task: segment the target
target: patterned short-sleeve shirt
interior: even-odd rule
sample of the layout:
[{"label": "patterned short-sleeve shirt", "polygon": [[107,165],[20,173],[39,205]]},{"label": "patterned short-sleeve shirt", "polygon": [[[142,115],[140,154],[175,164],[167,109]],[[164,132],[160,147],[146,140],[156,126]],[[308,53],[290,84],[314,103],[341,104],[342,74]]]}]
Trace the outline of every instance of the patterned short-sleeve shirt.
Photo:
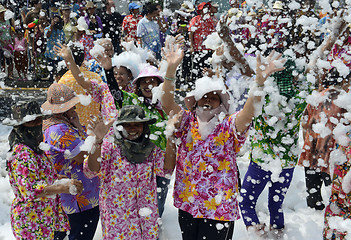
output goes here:
[{"label": "patterned short-sleeve shirt", "polygon": [[140,15],[139,14],[136,18],[132,15],[127,15],[123,20],[122,27],[122,31],[126,33],[126,36],[135,40],[136,42],[137,40],[137,26],[139,22],[143,17]]},{"label": "patterned short-sleeve shirt", "polygon": [[176,166],[176,178],[174,190],[174,206],[189,213],[196,218],[203,218],[227,221],[234,221],[240,218],[237,196],[238,192],[238,176],[236,160],[236,156],[240,149],[246,138],[246,134],[238,135],[235,129],[235,121],[236,115],[227,116],[221,123],[217,125],[210,135],[206,139],[202,140],[198,129],[198,122],[196,117],[192,112],[184,111],[181,121],[181,125],[175,136],[181,140],[178,148]]},{"label": "patterned short-sleeve shirt", "polygon": [[80,148],[83,144],[86,136],[85,133],[80,133],[74,128],[62,123],[48,127],[44,132],[45,143],[47,143],[50,147],[48,151],[46,151],[47,154],[53,162],[56,170],[58,174],[64,175],[72,179],[80,180],[83,184],[83,193],[75,195],[67,194],[61,194],[62,203],[65,211],[68,214],[79,213],[83,211],[91,209],[99,205],[98,199],[99,195],[99,179],[96,177],[92,179],[86,178],[83,172],[83,163],[76,162],[73,158],[81,152]]},{"label": "patterned short-sleeve shirt", "polygon": [[63,211],[61,201],[58,195],[51,197],[46,197],[38,198],[38,194],[42,193],[43,189],[48,185],[52,185],[57,178],[53,163],[45,154],[37,154],[30,148],[23,144],[19,144],[14,146],[12,154],[7,163],[9,180],[15,196],[11,206],[11,224],[14,235],[17,239],[53,239],[54,235],[54,231],[65,231],[69,229],[69,226],[66,215]]}]

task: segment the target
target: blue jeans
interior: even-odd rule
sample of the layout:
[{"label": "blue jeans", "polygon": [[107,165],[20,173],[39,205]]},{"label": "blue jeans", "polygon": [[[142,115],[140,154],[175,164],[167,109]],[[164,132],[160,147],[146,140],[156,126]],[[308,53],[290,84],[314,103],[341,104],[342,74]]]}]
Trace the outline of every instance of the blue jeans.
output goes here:
[{"label": "blue jeans", "polygon": [[162,217],[162,215],[164,211],[164,207],[168,191],[168,186],[170,182],[170,179],[164,178],[165,177],[156,176],[157,184],[157,192],[158,208],[160,217]]},{"label": "blue jeans", "polygon": [[257,214],[255,209],[258,198],[269,181],[272,185],[269,187],[268,200],[268,205],[270,216],[270,224],[273,228],[278,229],[284,228],[284,217],[282,209],[282,205],[287,191],[290,185],[293,176],[294,168],[287,169],[283,169],[279,176],[284,178],[284,182],[271,182],[271,172],[263,170],[259,165],[251,161],[248,169],[243,181],[241,192],[242,201],[239,204],[245,225],[250,226],[260,224]]}]

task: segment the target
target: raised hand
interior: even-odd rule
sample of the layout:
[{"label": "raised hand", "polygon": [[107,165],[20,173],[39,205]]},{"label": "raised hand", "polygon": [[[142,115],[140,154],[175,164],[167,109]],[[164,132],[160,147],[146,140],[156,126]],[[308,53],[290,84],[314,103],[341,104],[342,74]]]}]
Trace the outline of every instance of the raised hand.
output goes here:
[{"label": "raised hand", "polygon": [[275,51],[272,51],[269,56],[265,59],[265,62],[262,62],[261,56],[260,52],[257,56],[256,61],[257,59],[256,72],[256,81],[259,86],[262,86],[266,80],[272,73],[284,70],[285,68],[283,66],[287,59],[281,58],[282,54],[275,54]]},{"label": "raised hand", "polygon": [[106,70],[110,70],[112,67],[112,59],[108,56],[105,54],[100,54],[95,57],[95,58],[100,65]]},{"label": "raised hand", "polygon": [[74,61],[71,50],[70,49],[68,46],[60,43],[56,43],[58,44],[54,46],[54,51],[56,55],[61,57],[65,60],[69,62],[72,60]]},{"label": "raised hand", "polygon": [[168,68],[176,69],[181,62],[184,56],[184,52],[180,47],[179,45],[175,43],[175,39],[174,38],[174,42],[168,42],[166,46],[162,49],[162,51],[166,59],[168,64]]},{"label": "raised hand", "polygon": [[219,29],[218,34],[223,40],[227,39],[230,35],[230,31],[227,23],[228,17],[228,15],[225,15],[223,18],[222,16],[219,22]]},{"label": "raised hand", "polygon": [[93,116],[92,115],[92,119],[89,122],[88,128],[88,132],[93,133],[96,137],[96,142],[101,142],[102,140],[108,132],[112,125],[115,120],[113,119],[109,122],[106,125],[102,119],[101,115],[97,118]]}]

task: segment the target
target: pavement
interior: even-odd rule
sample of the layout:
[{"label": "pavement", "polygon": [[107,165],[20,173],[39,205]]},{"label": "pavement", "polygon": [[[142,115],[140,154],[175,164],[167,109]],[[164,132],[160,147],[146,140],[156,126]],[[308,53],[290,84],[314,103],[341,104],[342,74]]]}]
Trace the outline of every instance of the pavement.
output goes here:
[{"label": "pavement", "polygon": [[45,102],[46,98],[46,94],[47,90],[51,83],[52,82],[46,81],[22,81],[12,80],[5,78],[7,79],[1,79],[0,82],[0,122],[5,118],[10,116],[11,106],[17,103],[27,102],[29,100],[35,100],[41,103]]}]

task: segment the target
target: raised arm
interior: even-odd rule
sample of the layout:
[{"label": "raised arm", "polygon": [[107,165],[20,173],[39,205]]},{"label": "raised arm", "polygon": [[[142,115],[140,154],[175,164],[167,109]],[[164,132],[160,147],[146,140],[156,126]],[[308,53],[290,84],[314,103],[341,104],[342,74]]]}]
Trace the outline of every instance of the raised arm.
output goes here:
[{"label": "raised arm", "polygon": [[92,89],[92,85],[89,79],[85,79],[79,68],[80,67],[76,64],[71,51],[69,47],[60,43],[58,43],[58,44],[54,46],[54,50],[57,55],[62,57],[66,62],[68,68],[71,70],[72,74],[79,85],[90,93]]},{"label": "raised arm", "polygon": [[244,106],[242,110],[238,113],[235,124],[236,124],[236,128],[239,133],[243,133],[247,128],[250,124],[254,116],[255,111],[255,107],[261,100],[261,96],[253,91],[258,90],[263,91],[264,84],[266,80],[272,73],[283,70],[285,67],[279,67],[284,64],[286,60],[281,58],[281,54],[274,57],[275,52],[273,51],[267,58],[266,63],[262,63],[260,53],[257,57],[256,76],[256,89],[251,89],[251,93]]},{"label": "raised arm", "polygon": [[162,87],[163,93],[161,97],[161,101],[163,108],[167,115],[172,115],[176,114],[180,112],[181,108],[174,100],[176,74],[176,70],[183,58],[184,54],[183,50],[179,48],[177,44],[173,45],[174,44],[167,44],[166,48],[162,49],[167,61],[167,69],[164,82]]},{"label": "raised arm", "polygon": [[340,12],[340,17],[339,15],[335,16],[336,22],[335,20],[333,25],[334,27],[327,40],[324,41],[322,45],[317,48],[311,55],[310,61],[306,70],[306,74],[312,71],[316,71],[316,67],[317,67],[316,63],[318,59],[325,59],[326,57],[330,52],[332,48],[336,42],[340,37],[341,34],[345,31],[346,27],[349,24],[345,21],[344,16],[344,11]]},{"label": "raised arm", "polygon": [[226,16],[220,20],[219,24],[220,28],[218,32],[219,35],[228,48],[229,49],[230,57],[231,55],[234,61],[233,64],[237,64],[240,69],[241,73],[245,76],[246,76],[250,77],[254,75],[254,71],[251,68],[246,60],[237,48],[234,43],[231,37],[230,36],[230,32],[227,23],[228,16]]},{"label": "raised arm", "polygon": [[89,136],[95,136],[95,151],[91,151],[89,154],[88,159],[88,166],[90,170],[94,172],[98,172],[100,169],[100,163],[97,159],[101,157],[101,146],[103,142],[103,140],[105,136],[108,132],[112,125],[114,121],[114,119],[113,119],[109,122],[106,125],[103,121],[101,115],[97,121],[90,121],[88,129],[90,133]]}]

